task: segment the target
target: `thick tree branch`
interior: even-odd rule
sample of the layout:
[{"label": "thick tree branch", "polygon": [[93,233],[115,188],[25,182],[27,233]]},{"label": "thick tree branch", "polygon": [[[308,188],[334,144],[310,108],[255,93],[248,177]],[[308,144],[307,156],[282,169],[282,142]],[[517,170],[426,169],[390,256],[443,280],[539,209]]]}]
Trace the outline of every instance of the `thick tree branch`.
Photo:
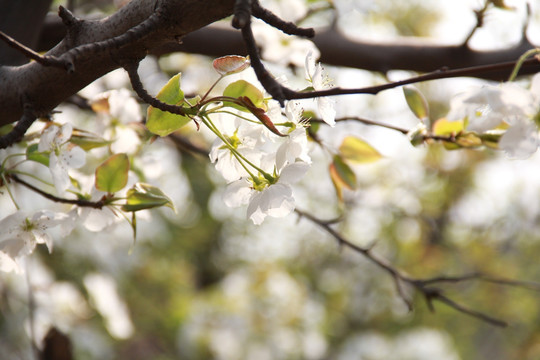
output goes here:
[{"label": "thick tree branch", "polygon": [[[23,111],[22,98],[24,94],[38,116],[47,114],[63,101],[96,79],[119,67],[128,60],[140,59],[148,53],[169,43],[177,43],[180,38],[189,33],[232,14],[234,0],[219,1],[209,7],[207,1],[197,0],[178,1],[174,0],[134,0],[113,15],[98,21],[76,21],[69,25],[66,38],[46,55],[59,57],[71,50],[74,56],[70,59],[77,71],[69,73],[62,69],[46,67],[34,62],[18,67],[0,67],[0,125],[11,123],[21,118]],[[82,45],[106,41],[111,38],[125,34],[154,14],[157,4],[163,11],[159,23],[150,32],[139,38],[131,38],[129,42],[120,44],[121,50],[114,47],[101,47],[92,52],[72,50]]]},{"label": "thick tree branch", "polygon": [[[431,72],[445,67],[451,69],[499,63],[517,60],[522,54],[535,47],[526,40],[508,49],[485,51],[478,51],[462,45],[438,45],[424,41],[408,39],[401,39],[395,42],[372,42],[368,40],[351,40],[335,29],[316,31],[316,36],[312,40],[321,51],[320,61],[328,65],[349,67],[379,72],[385,72],[393,69],[423,72]],[[246,50],[241,34],[237,31],[221,25],[213,25],[201,29],[189,34],[179,43],[170,42],[158,48],[152,49],[152,54],[161,55],[178,51],[190,53],[195,53],[215,57],[233,54],[245,54]],[[63,36],[63,28],[60,20],[55,17],[48,17],[38,47],[40,51],[46,50],[61,40]],[[505,80],[509,77],[510,71],[495,71],[487,74],[476,74],[477,77],[496,80]],[[540,66],[524,69],[524,73],[531,73],[540,71]]]}]

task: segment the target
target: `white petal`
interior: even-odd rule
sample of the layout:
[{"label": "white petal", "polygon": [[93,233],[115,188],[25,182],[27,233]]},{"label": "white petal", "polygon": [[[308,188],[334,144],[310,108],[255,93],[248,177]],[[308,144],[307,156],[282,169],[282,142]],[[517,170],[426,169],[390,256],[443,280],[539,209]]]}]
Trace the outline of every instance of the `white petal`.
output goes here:
[{"label": "white petal", "polygon": [[40,138],[40,141],[38,145],[38,151],[43,152],[50,151],[54,148],[55,144],[54,140],[55,140],[56,136],[59,131],[59,127],[55,125],[51,125],[53,126],[48,127],[43,133]]},{"label": "white petal", "polygon": [[293,211],[295,206],[294,199],[292,195],[292,188],[287,184],[283,184],[279,183],[271,186],[267,189],[266,195],[268,202],[266,205],[267,206],[266,213],[273,217],[283,217],[289,214]]},{"label": "white petal", "polygon": [[234,182],[228,185],[223,195],[223,199],[225,204],[229,207],[238,207],[247,204],[253,191],[251,188],[250,183],[246,180],[242,179]]},{"label": "white petal", "polygon": [[85,163],[86,159],[86,152],[81,148],[72,144],[68,144],[62,148],[62,152],[60,154],[60,161],[64,164],[66,168],[78,168],[82,167]]},{"label": "white petal", "polygon": [[298,181],[306,174],[310,167],[310,165],[304,162],[298,162],[291,164],[284,167],[280,174],[278,183],[285,183],[292,184]]},{"label": "white petal", "polygon": [[0,271],[5,272],[14,272],[19,274],[22,273],[22,269],[16,261],[16,259],[5,253],[1,251],[0,252]]},{"label": "white petal", "polygon": [[504,150],[508,157],[515,159],[525,159],[531,156],[538,148],[538,130],[534,122],[524,119],[513,126],[511,126],[501,138],[499,143],[499,147]]},{"label": "white petal", "polygon": [[63,194],[70,185],[70,181],[68,173],[64,163],[60,161],[58,157],[56,156],[55,152],[51,152],[49,160],[49,167],[53,180],[56,189],[58,194]]},{"label": "white petal", "polygon": [[328,125],[332,126],[336,125],[335,124],[336,111],[334,107],[335,103],[334,100],[327,97],[317,97],[318,109],[320,114],[322,118]]},{"label": "white petal", "polygon": [[314,75],[316,71],[316,67],[314,55],[312,51],[308,52],[308,53],[306,57],[305,64],[305,74],[307,79],[312,80]]}]

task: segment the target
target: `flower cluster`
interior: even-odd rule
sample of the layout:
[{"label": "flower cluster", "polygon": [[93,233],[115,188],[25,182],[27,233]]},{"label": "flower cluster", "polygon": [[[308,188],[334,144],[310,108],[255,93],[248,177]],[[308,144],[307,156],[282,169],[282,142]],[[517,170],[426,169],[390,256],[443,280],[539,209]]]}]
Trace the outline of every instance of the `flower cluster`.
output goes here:
[{"label": "flower cluster", "polygon": [[308,154],[308,144],[305,126],[301,119],[302,110],[297,102],[288,102],[284,117],[281,112],[277,103],[271,103],[268,115],[274,124],[282,124],[284,129],[288,129],[287,137],[280,137],[256,123],[232,119],[227,115],[222,115],[220,120],[223,137],[215,141],[210,154],[210,160],[216,164],[216,168],[229,183],[224,195],[224,201],[227,206],[236,207],[248,204],[247,215],[255,224],[261,224],[267,215],[274,217],[282,217],[288,215],[294,208],[294,201],[291,185],[303,177],[307,171],[311,160]]},{"label": "flower cluster", "polygon": [[536,121],[540,108],[540,73],[533,77],[529,90],[525,89],[514,83],[506,83],[496,86],[486,86],[458,94],[452,99],[450,112],[447,116],[448,120],[460,120],[465,119],[467,126],[467,130],[479,133],[503,133],[498,145],[510,158],[521,159],[526,158],[533,154],[538,148],[538,129]]}]

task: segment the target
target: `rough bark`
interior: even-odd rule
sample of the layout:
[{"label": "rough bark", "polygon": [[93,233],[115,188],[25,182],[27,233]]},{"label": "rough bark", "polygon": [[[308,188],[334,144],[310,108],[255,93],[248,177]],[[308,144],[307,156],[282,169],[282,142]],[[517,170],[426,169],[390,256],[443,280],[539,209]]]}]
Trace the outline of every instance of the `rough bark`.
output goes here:
[{"label": "rough bark", "polygon": [[17,121],[23,113],[23,103],[30,103],[37,114],[47,114],[64,100],[101,76],[121,66],[123,62],[144,57],[149,52],[168,43],[176,43],[185,35],[233,13],[234,0],[214,1],[210,8],[206,0],[134,0],[114,14],[102,20],[76,22],[69,27],[67,35],[57,46],[46,54],[58,57],[67,51],[80,45],[108,39],[122,34],[142,22],[155,12],[158,3],[164,10],[157,27],[144,37],[137,39],[118,49],[78,55],[74,60],[75,71],[71,72],[53,67],[45,67],[35,62],[16,67],[12,66],[4,66],[0,68],[0,126]]}]

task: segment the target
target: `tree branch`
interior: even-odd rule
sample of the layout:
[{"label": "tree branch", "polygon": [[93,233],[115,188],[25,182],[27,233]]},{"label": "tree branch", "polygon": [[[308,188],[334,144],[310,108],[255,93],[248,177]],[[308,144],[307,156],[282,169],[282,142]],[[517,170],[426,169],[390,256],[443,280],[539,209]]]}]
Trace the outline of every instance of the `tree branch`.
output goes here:
[{"label": "tree branch", "polygon": [[459,312],[476,318],[496,326],[505,327],[508,323],[476,310],[474,310],[456,302],[445,295],[443,290],[432,286],[434,283],[451,282],[456,283],[474,279],[501,285],[514,286],[540,291],[540,283],[518,281],[496,278],[478,274],[466,275],[459,277],[436,277],[425,279],[418,279],[406,275],[385,260],[374,255],[371,247],[367,248],[361,247],[351,242],[331,227],[331,223],[327,221],[321,220],[309,213],[296,209],[295,211],[301,218],[305,218],[329,233],[337,242],[340,246],[348,248],[362,255],[371,262],[389,274],[395,281],[398,293],[410,309],[412,305],[406,296],[400,284],[404,283],[408,284],[417,291],[423,295],[430,310],[434,311],[433,301],[438,301],[443,303]]},{"label": "tree branch", "polygon": [[[116,13],[104,19],[97,21],[80,20],[71,24],[63,41],[45,55],[59,58],[68,53],[74,56],[71,60],[77,70],[71,74],[58,68],[46,67],[34,62],[18,67],[9,67],[5,66],[0,68],[0,125],[9,124],[21,118],[23,111],[21,96],[25,93],[37,116],[47,114],[63,101],[96,79],[117,68],[123,63],[144,57],[148,53],[169,43],[177,43],[180,38],[189,33],[232,14],[234,0],[225,0],[217,2],[210,7],[206,1],[188,0],[181,1],[171,0],[133,0]],[[158,24],[141,37],[129,38],[127,42],[116,43],[112,46],[103,46],[91,51],[85,51],[87,44],[106,42],[113,38],[123,36],[154,14],[157,2],[163,11]],[[119,51],[116,46],[123,46]]]}]

